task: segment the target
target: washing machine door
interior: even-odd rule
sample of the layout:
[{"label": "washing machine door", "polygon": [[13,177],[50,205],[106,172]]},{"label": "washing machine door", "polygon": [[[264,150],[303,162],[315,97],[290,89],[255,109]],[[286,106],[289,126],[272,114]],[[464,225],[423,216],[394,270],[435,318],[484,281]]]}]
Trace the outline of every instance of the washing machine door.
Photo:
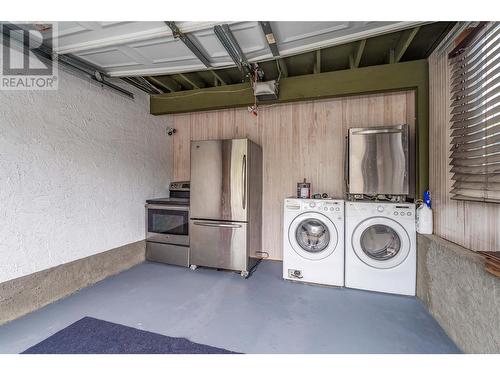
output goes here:
[{"label": "washing machine door", "polygon": [[326,258],[334,252],[338,243],[338,233],[334,224],[329,218],[322,214],[315,212],[307,212],[296,217],[289,226],[288,235],[290,244],[293,250],[300,256],[306,259],[313,260],[320,260]]},{"label": "washing machine door", "polygon": [[360,260],[369,266],[380,269],[386,269],[396,267],[405,261],[410,251],[410,241],[409,236],[403,227],[397,222],[391,219],[383,217],[377,217],[364,220],[355,228],[351,239],[353,248],[355,253]]}]

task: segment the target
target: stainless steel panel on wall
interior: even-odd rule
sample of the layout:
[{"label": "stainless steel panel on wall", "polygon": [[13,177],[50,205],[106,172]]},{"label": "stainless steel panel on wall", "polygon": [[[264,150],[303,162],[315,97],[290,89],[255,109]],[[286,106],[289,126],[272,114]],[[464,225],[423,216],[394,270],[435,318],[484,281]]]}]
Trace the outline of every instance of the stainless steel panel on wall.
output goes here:
[{"label": "stainless steel panel on wall", "polygon": [[353,194],[380,194],[405,195],[409,194],[408,169],[409,164],[408,155],[408,125],[400,125],[396,126],[390,126],[366,128],[349,128],[348,159],[348,193]]},{"label": "stainless steel panel on wall", "polygon": [[191,147],[191,218],[202,219],[236,221],[247,221],[248,191],[247,187],[248,173],[248,162],[247,157],[248,139],[237,139],[233,140],[191,141]]},{"label": "stainless steel panel on wall", "polygon": [[217,268],[242,271],[247,269],[248,254],[247,253],[247,224],[235,222],[223,222],[199,220],[191,220],[190,224],[191,240],[190,246],[191,250],[191,264]]}]

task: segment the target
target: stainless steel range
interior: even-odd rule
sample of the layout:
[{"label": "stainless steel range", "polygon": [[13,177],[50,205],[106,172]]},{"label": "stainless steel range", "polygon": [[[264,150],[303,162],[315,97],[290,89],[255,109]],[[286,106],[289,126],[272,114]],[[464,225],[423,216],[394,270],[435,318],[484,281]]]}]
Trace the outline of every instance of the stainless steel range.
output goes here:
[{"label": "stainless steel range", "polygon": [[164,198],[146,200],[146,258],[151,261],[155,261],[164,263],[189,267],[190,263],[189,232],[189,211],[190,183],[186,181],[181,182],[174,182],[170,184],[170,198]]}]

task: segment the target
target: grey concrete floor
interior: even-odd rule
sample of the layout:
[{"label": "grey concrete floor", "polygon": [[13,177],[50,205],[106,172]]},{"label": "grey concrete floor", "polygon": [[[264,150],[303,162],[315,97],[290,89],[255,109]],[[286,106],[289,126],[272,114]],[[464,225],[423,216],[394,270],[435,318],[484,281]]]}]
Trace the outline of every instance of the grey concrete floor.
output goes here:
[{"label": "grey concrete floor", "polygon": [[249,279],[242,279],[238,274],[201,268],[194,271],[184,268],[146,262],[0,327],[0,353],[19,353],[85,316],[89,316],[170,336],[184,337],[196,342],[245,353],[459,353],[458,349],[428,312],[422,303],[415,298],[347,289],[308,285],[284,281],[281,277],[281,262],[263,261]]}]

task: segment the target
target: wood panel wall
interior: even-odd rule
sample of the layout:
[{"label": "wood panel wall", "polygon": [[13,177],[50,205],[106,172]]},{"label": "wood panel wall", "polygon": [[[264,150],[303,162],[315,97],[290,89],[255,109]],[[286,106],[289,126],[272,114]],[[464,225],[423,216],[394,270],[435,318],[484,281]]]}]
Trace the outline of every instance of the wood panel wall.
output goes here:
[{"label": "wood panel wall", "polygon": [[[173,180],[189,180],[190,176],[189,158],[190,140],[199,140],[247,137],[262,146],[264,165],[263,196],[263,251],[267,251],[271,259],[282,259],[282,206],[284,198],[296,195],[296,183],[306,178],[311,182],[313,193],[325,192],[333,197],[342,198],[344,193],[343,159],[344,151],[344,139],[349,127],[363,127],[409,123],[412,140],[415,133],[415,96],[413,91],[349,97],[317,101],[301,102],[261,107],[258,117],[251,116],[246,109],[241,108],[207,112],[174,115],[174,127],[178,130],[173,139]],[[411,154],[415,152],[412,145]]]},{"label": "wood panel wall", "polygon": [[429,91],[430,117],[429,121],[430,131],[430,189],[433,201],[434,221],[434,233],[448,240],[475,251],[500,251],[500,204],[452,200],[450,193],[452,183],[449,162],[451,134],[450,113],[450,71],[446,52],[441,55],[434,54],[429,57],[429,78],[430,84]]}]

